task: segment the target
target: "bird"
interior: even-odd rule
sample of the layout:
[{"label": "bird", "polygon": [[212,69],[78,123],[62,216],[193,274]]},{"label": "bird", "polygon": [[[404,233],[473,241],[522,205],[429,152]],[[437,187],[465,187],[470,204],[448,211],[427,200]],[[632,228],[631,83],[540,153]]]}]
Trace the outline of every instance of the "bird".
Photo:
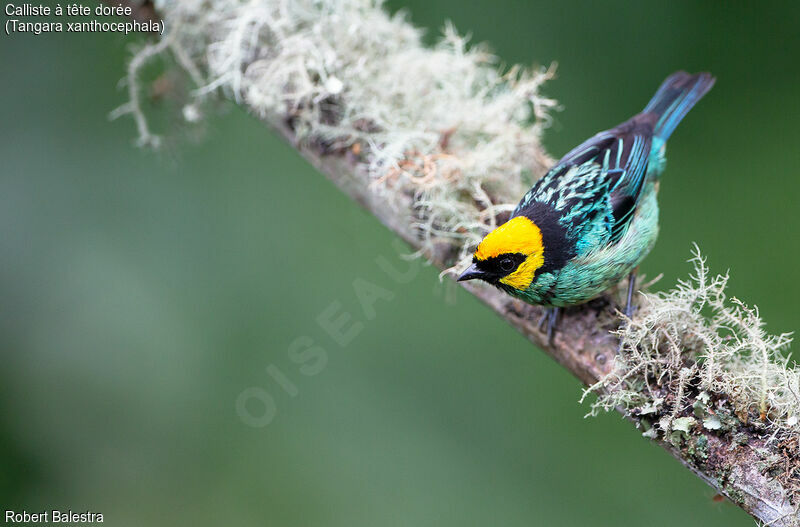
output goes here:
[{"label": "bird", "polygon": [[659,232],[657,195],[660,177],[666,167],[666,141],[689,111],[714,85],[715,77],[705,72],[694,74],[678,71],[665,79],[643,111],[617,126],[598,133],[564,155],[522,198],[507,221],[486,235],[474,251],[471,265],[458,277],[458,281],[482,280],[525,302],[547,308],[539,326],[548,321],[547,336],[551,343],[561,308],[582,304],[597,297],[628,276],[626,317],[632,316],[636,269],[654,246]]}]

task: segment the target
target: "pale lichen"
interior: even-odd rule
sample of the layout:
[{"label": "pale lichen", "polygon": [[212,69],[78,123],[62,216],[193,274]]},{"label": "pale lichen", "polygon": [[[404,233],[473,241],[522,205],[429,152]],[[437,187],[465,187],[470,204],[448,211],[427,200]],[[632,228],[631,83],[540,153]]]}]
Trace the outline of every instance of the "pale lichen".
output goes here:
[{"label": "pale lichen", "polygon": [[[142,68],[155,57],[166,58],[184,72],[193,85],[180,113],[189,124],[203,120],[209,100],[230,98],[263,120],[290,128],[293,139],[315,147],[319,153],[351,157],[353,172],[369,175],[370,189],[392,201],[399,196],[410,198],[422,254],[431,255],[445,245],[450,265],[458,260],[513,209],[515,203],[552,163],[539,142],[555,102],[540,93],[541,84],[553,75],[552,69],[501,68],[483,46],[471,46],[448,25],[436,46],[424,46],[420,32],[402,14],[390,15],[375,0],[158,0],[156,6],[167,28],[159,43],[146,46],[131,60],[127,80],[131,100],[116,113],[134,115],[142,144],[158,145],[158,136],[152,132],[142,103]],[[783,444],[800,434],[800,375],[783,354],[790,337],[767,335],[757,310],[726,296],[727,275],[709,276],[705,261],[695,253],[695,275],[664,294],[642,294],[632,320],[625,320],[620,335],[622,346],[614,371],[588,391],[599,393],[591,412],[619,407],[635,416],[648,437],[664,438],[676,445],[688,445],[700,460],[710,451],[699,432],[731,434],[733,444],[746,444],[751,438],[740,426],[746,423]]]},{"label": "pale lichen", "polygon": [[495,225],[497,215],[509,212],[530,183],[542,174],[551,162],[540,145],[540,135],[556,102],[540,94],[540,85],[554,74],[552,69],[501,68],[483,45],[468,46],[468,40],[447,24],[437,45],[424,46],[420,32],[400,13],[391,17],[377,0],[162,0],[155,4],[166,23],[166,33],[159,44],[146,47],[131,61],[128,78],[131,102],[118,113],[131,113],[136,120],[142,144],[157,144],[159,138],[151,132],[140,106],[139,69],[158,53],[167,54],[189,75],[195,86],[186,116],[197,116],[202,103],[215,95],[230,97],[266,121],[289,123],[297,140],[321,144],[330,151],[347,149],[358,154],[358,168],[370,174],[374,190],[390,198],[399,194],[413,195],[416,226],[422,235],[422,254],[431,254],[438,242],[456,246],[461,257]]},{"label": "pale lichen", "polygon": [[634,318],[625,321],[619,333],[623,351],[618,355],[614,371],[586,391],[600,394],[592,406],[592,413],[621,406],[636,416],[654,413],[656,407],[662,416],[657,425],[667,439],[673,430],[689,431],[686,426],[692,410],[704,428],[716,431],[731,427],[725,413],[713,408],[711,398],[724,399],[740,422],[751,426],[775,437],[800,436],[800,368],[790,363],[785,353],[791,341],[789,334],[770,335],[765,330],[757,309],[726,295],[728,275],[710,275],[705,261],[696,247],[692,261],[695,270],[688,281],[680,281],[675,288],[663,293],[642,293]]}]

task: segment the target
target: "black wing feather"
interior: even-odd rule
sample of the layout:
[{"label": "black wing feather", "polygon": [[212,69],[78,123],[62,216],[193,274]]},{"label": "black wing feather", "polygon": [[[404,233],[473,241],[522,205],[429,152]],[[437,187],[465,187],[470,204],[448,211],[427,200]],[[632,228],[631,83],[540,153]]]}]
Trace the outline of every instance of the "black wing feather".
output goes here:
[{"label": "black wing feather", "polygon": [[614,128],[597,134],[568,153],[557,164],[553,170],[565,175],[570,167],[591,163],[602,167],[594,187],[607,189],[612,216],[610,227],[611,241],[615,242],[622,236],[634,214],[645,182],[652,143],[654,119],[651,114],[640,114]]}]

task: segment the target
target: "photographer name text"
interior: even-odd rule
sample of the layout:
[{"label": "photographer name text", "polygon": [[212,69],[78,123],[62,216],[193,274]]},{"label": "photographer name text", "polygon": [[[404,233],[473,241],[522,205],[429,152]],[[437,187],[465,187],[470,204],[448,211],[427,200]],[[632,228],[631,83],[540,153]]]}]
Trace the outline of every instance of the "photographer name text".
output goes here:
[{"label": "photographer name text", "polygon": [[55,510],[37,512],[6,510],[4,516],[6,524],[63,523],[104,523],[103,514],[90,511],[86,511],[76,512],[71,510],[63,511]]}]

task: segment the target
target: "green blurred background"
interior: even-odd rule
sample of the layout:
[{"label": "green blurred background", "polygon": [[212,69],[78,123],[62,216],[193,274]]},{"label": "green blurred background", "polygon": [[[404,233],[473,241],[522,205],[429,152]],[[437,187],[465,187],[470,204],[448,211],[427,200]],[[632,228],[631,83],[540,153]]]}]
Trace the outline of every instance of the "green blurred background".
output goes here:
[{"label": "green blurred background", "polygon": [[[235,108],[210,120],[203,138],[160,153],[136,149],[131,120],[108,122],[107,113],[127,99],[119,87],[133,38],[105,34],[0,37],[2,124],[0,147],[0,344],[4,356],[0,377],[0,501],[4,509],[89,509],[103,514],[110,525],[428,526],[753,525],[750,518],[731,504],[712,502],[713,491],[614,414],[583,420],[579,383],[460,288],[437,282],[435,269],[423,267],[411,283],[397,286],[374,262],[381,255],[400,268],[391,234],[344,196],[259,123]],[[478,2],[405,0],[388,2],[391,11],[408,7],[412,20],[435,36],[448,18],[476,41],[488,41],[505,63],[559,63],[559,77],[544,88],[563,105],[545,139],[555,157],[597,131],[616,124],[641,109],[665,76],[677,69],[713,71],[718,85],[691,113],[670,141],[669,166],[661,191],[662,229],[659,243],[642,268],[650,277],[663,272],[662,289],[687,275],[690,244],[697,241],[715,271],[732,270],[731,293],[759,305],[771,332],[797,330],[800,174],[800,68],[800,4],[682,2]],[[337,345],[315,320],[334,301],[365,323],[363,331],[347,347]],[[267,427],[248,427],[235,408],[238,395],[251,386],[270,396],[276,414]],[[318,375],[305,375],[286,352],[299,336],[309,336],[326,351],[327,363]],[[359,277],[393,291],[392,301],[378,301],[375,320],[364,320],[351,285]],[[263,415],[265,408],[251,401],[245,411]]]}]

